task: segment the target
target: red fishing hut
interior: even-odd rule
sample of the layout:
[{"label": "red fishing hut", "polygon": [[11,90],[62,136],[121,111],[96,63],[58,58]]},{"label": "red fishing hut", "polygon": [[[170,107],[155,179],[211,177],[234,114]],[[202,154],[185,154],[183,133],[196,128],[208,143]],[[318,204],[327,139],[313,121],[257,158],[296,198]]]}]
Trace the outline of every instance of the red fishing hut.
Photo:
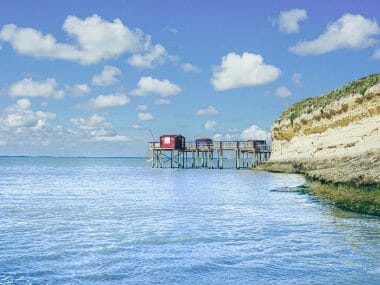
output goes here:
[{"label": "red fishing hut", "polygon": [[174,150],[181,150],[185,149],[185,137],[181,135],[164,135],[160,136],[160,144],[161,148],[165,149]]}]

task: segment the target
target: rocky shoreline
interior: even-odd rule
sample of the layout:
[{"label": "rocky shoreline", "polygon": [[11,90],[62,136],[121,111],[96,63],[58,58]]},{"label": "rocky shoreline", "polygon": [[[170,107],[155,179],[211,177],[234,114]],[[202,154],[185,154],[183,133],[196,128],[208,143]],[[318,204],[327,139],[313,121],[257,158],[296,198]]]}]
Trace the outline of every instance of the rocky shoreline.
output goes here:
[{"label": "rocky shoreline", "polygon": [[272,141],[272,154],[270,160],[260,165],[254,169],[277,172],[304,174],[308,180],[305,190],[318,197],[329,200],[341,208],[368,214],[380,215],[380,74],[375,74],[352,82],[340,88],[318,97],[313,98],[297,103],[285,110],[274,124],[271,130]]}]

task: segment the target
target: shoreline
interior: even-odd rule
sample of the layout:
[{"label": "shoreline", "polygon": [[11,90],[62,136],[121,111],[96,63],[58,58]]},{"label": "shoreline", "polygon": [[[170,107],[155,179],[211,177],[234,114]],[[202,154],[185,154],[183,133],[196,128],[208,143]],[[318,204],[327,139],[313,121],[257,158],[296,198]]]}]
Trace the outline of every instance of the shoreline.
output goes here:
[{"label": "shoreline", "polygon": [[325,200],[330,202],[341,209],[363,214],[378,216],[380,216],[380,183],[360,183],[364,181],[335,182],[317,178],[309,174],[302,164],[298,162],[272,162],[268,161],[252,169],[254,170],[258,170],[281,173],[301,174],[305,176],[306,180],[305,184],[297,189],[301,192],[309,194],[321,200]]}]

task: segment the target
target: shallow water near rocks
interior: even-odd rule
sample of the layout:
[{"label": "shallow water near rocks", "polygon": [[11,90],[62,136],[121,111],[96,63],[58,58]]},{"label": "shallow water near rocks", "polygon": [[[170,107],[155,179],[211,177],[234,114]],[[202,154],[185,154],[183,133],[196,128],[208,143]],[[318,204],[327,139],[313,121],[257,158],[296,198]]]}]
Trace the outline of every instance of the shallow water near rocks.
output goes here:
[{"label": "shallow water near rocks", "polygon": [[284,190],[304,183],[303,176],[242,170],[176,169],[152,169],[145,159],[115,158],[54,158],[2,157],[0,161],[0,284],[232,284],[377,284],[380,279],[380,218],[342,211],[304,194]]}]

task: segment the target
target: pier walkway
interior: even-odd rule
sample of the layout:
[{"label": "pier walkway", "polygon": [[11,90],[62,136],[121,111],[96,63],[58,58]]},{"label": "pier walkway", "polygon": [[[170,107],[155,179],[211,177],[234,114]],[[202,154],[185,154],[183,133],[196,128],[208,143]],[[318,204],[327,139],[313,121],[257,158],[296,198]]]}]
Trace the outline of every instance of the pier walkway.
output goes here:
[{"label": "pier walkway", "polygon": [[219,169],[226,168],[225,164],[226,158],[232,158],[233,162],[233,168],[239,169],[253,167],[269,159],[271,152],[271,146],[266,144],[258,144],[253,141],[214,141],[210,144],[200,145],[195,142],[186,142],[183,148],[178,149],[166,148],[161,147],[160,142],[149,142],[149,149],[151,153],[152,168],[200,168]]}]

